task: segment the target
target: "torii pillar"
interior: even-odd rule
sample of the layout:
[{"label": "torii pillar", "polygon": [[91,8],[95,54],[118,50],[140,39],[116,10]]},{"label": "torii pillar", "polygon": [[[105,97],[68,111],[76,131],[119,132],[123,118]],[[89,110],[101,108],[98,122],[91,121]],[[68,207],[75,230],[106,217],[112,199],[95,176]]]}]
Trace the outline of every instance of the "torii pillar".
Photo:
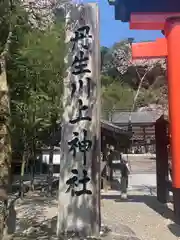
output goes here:
[{"label": "torii pillar", "polygon": [[172,150],[172,166],[173,178],[172,182],[173,188],[174,212],[177,219],[180,219],[180,111],[179,107],[180,103],[180,13],[135,13],[131,14],[130,27],[131,29],[152,30],[163,30],[165,34],[166,38],[168,61],[167,60],[168,74],[168,90],[169,106],[170,124],[171,132],[172,140],[171,138]]}]

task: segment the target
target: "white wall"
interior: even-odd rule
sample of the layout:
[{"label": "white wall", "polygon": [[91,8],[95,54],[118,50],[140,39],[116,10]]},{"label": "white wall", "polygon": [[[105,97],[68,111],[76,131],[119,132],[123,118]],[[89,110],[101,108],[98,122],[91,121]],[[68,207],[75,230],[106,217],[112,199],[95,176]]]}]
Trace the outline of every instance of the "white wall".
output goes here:
[{"label": "white wall", "polygon": [[[53,156],[53,165],[60,165],[60,153],[58,154],[59,153],[54,153]],[[50,154],[46,153],[43,153],[42,158],[42,162],[45,163],[49,164],[49,160]]]}]

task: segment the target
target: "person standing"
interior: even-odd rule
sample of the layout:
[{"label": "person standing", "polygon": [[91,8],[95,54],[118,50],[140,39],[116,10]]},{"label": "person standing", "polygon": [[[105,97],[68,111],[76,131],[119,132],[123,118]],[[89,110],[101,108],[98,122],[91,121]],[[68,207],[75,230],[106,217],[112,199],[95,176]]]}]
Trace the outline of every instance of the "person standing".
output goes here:
[{"label": "person standing", "polygon": [[120,154],[120,158],[121,164],[120,162],[121,168],[120,166],[121,172],[121,178],[120,182],[121,188],[121,198],[123,199],[127,199],[127,194],[128,184],[128,180],[130,172],[129,164],[128,163],[122,156],[122,154]]},{"label": "person standing", "polygon": [[112,149],[110,149],[107,162],[108,168],[108,174],[110,186],[113,180],[113,171],[112,166],[113,162],[114,152]]}]

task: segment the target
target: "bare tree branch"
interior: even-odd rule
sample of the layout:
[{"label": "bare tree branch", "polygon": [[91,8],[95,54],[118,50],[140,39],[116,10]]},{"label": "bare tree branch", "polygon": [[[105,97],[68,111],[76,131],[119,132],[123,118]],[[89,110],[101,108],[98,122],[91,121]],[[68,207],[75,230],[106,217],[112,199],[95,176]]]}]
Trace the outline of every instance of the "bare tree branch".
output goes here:
[{"label": "bare tree branch", "polygon": [[4,58],[3,57],[5,58],[7,55],[9,51],[10,43],[11,45],[12,36],[13,34],[11,30],[10,30],[8,34],[6,42],[4,46],[4,48],[1,54],[0,53],[0,58]]},{"label": "bare tree branch", "polygon": [[133,101],[133,105],[131,111],[132,113],[134,111],[136,102],[139,95],[140,91],[142,87],[143,80],[144,80],[148,72],[150,72],[153,68],[155,66],[151,66],[145,73],[143,76],[144,77],[141,77],[136,67],[136,70],[137,74],[140,80],[140,82],[135,96]]},{"label": "bare tree branch", "polygon": [[113,55],[113,63],[116,67],[118,71],[122,74],[123,74],[127,71],[129,67],[133,66],[137,68],[139,67],[150,68],[151,70],[159,64],[160,65],[162,69],[166,69],[166,63],[165,59],[151,59],[133,60],[132,62],[131,46],[128,42],[127,44],[124,44],[118,48],[114,50]]}]

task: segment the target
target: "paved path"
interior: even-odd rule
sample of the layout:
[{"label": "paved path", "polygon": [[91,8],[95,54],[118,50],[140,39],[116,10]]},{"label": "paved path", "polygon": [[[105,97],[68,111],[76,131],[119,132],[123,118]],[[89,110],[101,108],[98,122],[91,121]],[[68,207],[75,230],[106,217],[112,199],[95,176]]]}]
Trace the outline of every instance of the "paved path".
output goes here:
[{"label": "paved path", "polygon": [[122,201],[120,198],[120,191],[108,191],[108,193],[102,192],[102,210],[103,222],[111,228],[113,232],[112,234],[115,240],[161,240],[159,239],[168,240],[175,240],[180,239],[180,226],[178,226],[172,221],[173,217],[172,205],[166,206],[157,202],[156,197],[156,174],[134,174],[130,177],[129,198],[127,201]]},{"label": "paved path", "polygon": [[123,202],[120,200],[118,195],[114,196],[109,196],[110,199],[107,198],[102,200],[102,208],[103,222],[111,228],[113,232],[117,239],[122,240],[128,239],[146,240],[157,240],[161,239],[166,240],[172,240],[179,239],[180,235],[180,229],[170,220],[173,215],[172,210],[168,210],[163,206],[157,202],[154,196],[145,195],[141,193],[131,192],[129,198],[129,202]]},{"label": "paved path", "polygon": [[[128,158],[125,154],[124,158],[127,159],[128,159],[131,169],[132,174],[133,173],[140,174],[150,173],[155,174],[156,172],[156,163],[155,158],[151,156],[137,155],[128,155]],[[116,169],[114,174],[115,176],[119,176],[120,172],[120,170]],[[120,160],[116,160],[112,161],[117,163],[121,161]]]},{"label": "paved path", "polygon": [[115,175],[116,183],[112,191],[108,191],[108,193],[102,193],[102,214],[104,223],[108,225],[113,231],[112,238],[116,240],[161,240],[159,239],[168,240],[175,240],[180,239],[180,226],[176,225],[173,221],[173,216],[172,205],[168,203],[168,207],[161,204],[156,200],[156,165],[155,161],[154,156],[130,155],[129,154],[128,158],[131,165],[131,175],[129,179],[129,188],[128,193],[129,197],[127,201],[120,201],[120,188],[119,184],[120,172],[116,170]]}]

